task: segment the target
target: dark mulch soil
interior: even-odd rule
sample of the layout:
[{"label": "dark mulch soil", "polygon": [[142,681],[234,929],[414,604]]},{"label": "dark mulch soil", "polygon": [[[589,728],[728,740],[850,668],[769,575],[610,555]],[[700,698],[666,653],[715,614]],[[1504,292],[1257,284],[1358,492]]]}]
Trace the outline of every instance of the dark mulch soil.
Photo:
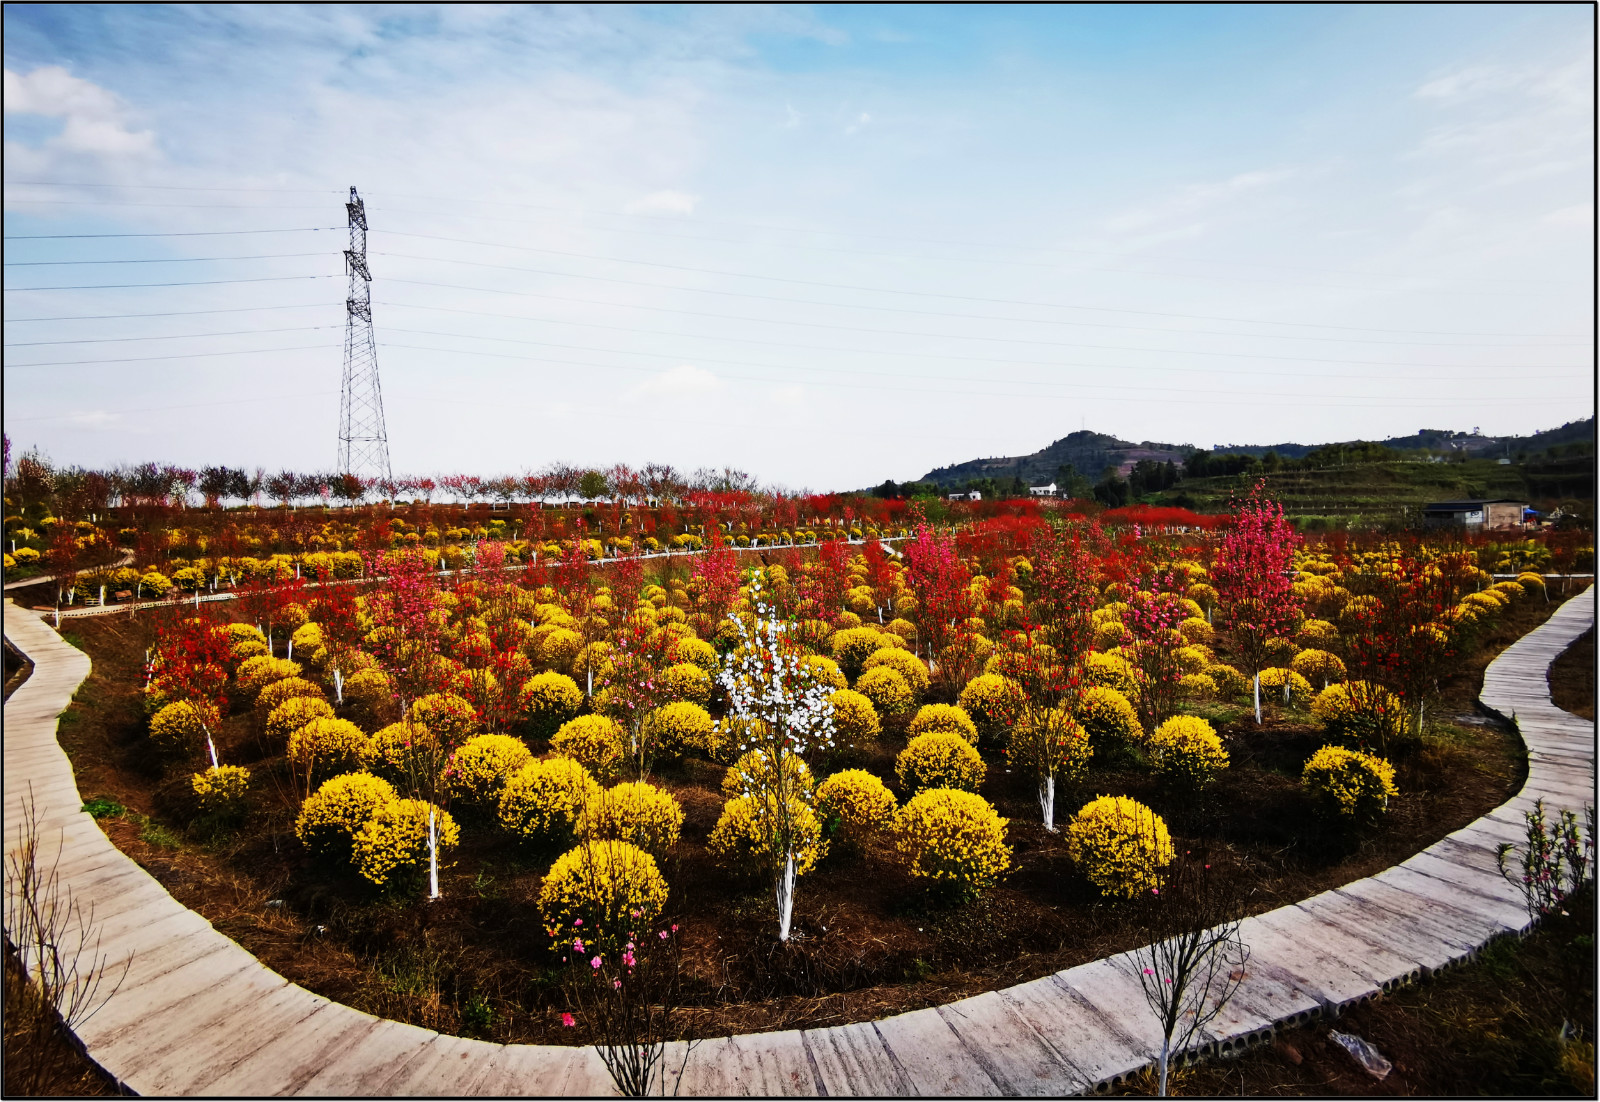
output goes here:
[{"label": "dark mulch soil", "polygon": [[1591,627],[1569,646],[1553,663],[1548,675],[1553,702],[1559,707],[1584,719],[1595,721],[1596,687],[1595,629]]},{"label": "dark mulch soil", "polygon": [[22,971],[14,953],[7,949],[4,954],[3,1092],[5,1096],[82,1097],[122,1094],[115,1081],[84,1055],[71,1033],[61,1026],[59,1016],[45,1006],[35,991],[23,980]]},{"label": "dark mulch soil", "polygon": [[[1511,1097],[1544,1096],[1595,1097],[1595,895],[1591,886],[1569,900],[1566,913],[1551,917],[1523,941],[1511,938],[1492,943],[1476,960],[1348,1012],[1339,1019],[1281,1032],[1275,1041],[1235,1057],[1176,1071],[1169,1086],[1171,1094],[1187,1096],[1328,1095],[1409,1095]],[[1362,1037],[1394,1065],[1382,1080],[1373,1077],[1328,1036],[1331,1029]],[[1151,1093],[1149,1081],[1136,1081],[1126,1093]]]},{"label": "dark mulch soil", "polygon": [[[150,752],[138,698],[148,623],[130,613],[72,621],[66,634],[89,651],[95,667],[60,728],[85,798],[106,794],[130,810],[101,822],[114,841],[184,902],[293,982],[370,1012],[453,1033],[470,1033],[504,1042],[579,1043],[582,1030],[560,1028],[559,963],[548,951],[534,902],[551,854],[518,853],[492,830],[466,828],[435,904],[370,896],[353,879],[310,865],[290,831],[298,800],[284,774],[281,749],[262,746],[257,719],[246,711],[229,717],[218,741],[221,758],[254,770],[251,814],[244,829],[220,834],[195,819],[187,778],[197,762],[160,762]],[[657,778],[686,809],[685,841],[663,870],[673,888],[672,911],[685,936],[691,1026],[700,1036],[840,1024],[928,1006],[1024,981],[1132,947],[1139,937],[1128,909],[1101,901],[1068,860],[1062,838],[1042,831],[1032,787],[987,751],[990,769],[981,793],[1009,818],[1015,868],[1004,884],[964,907],[930,901],[881,854],[831,856],[798,886],[794,942],[779,949],[770,885],[733,882],[711,860],[703,842],[720,813],[722,768],[695,760],[668,768]],[[1299,767],[1323,739],[1308,714],[1271,707],[1259,731],[1238,705],[1215,705],[1208,711],[1226,740],[1234,764],[1200,803],[1176,802],[1130,761],[1100,761],[1081,792],[1058,793],[1058,819],[1104,791],[1134,795],[1165,815],[1180,848],[1202,843],[1249,912],[1260,912],[1379,871],[1504,801],[1522,783],[1525,769],[1515,737],[1477,714],[1473,702],[1488,658],[1543,620],[1554,607],[1528,600],[1507,611],[1483,645],[1446,684],[1434,734],[1396,763],[1401,794],[1377,830],[1332,834],[1315,821],[1298,786]],[[888,734],[863,765],[889,778],[905,739]]]}]

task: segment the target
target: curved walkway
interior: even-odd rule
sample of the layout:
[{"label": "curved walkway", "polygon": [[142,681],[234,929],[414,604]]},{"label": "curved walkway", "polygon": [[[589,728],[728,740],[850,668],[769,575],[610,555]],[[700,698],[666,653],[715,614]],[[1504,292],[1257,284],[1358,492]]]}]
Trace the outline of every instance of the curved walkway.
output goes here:
[{"label": "curved walkway", "polygon": [[[89,660],[33,615],[6,603],[4,634],[35,662],[35,670],[4,706],[4,814],[9,848],[30,786],[49,840],[61,832],[60,879],[92,913],[109,964],[131,966],[118,992],[78,1032],[92,1059],[141,1095],[589,1095],[614,1093],[593,1048],[497,1044],[457,1038],[367,1015],[290,984],[180,903],[112,844],[81,806],[70,763],[55,740],[56,720],[90,670]],[[1277,1027],[1324,1016],[1474,955],[1489,940],[1530,927],[1523,899],[1496,871],[1495,846],[1524,840],[1522,813],[1541,797],[1554,809],[1594,803],[1594,727],[1552,705],[1544,678],[1551,661],[1595,620],[1592,589],[1565,603],[1547,623],[1508,649],[1485,671],[1484,705],[1515,720],[1530,753],[1528,782],[1514,799],[1391,870],[1244,921],[1241,934],[1253,952],[1245,982],[1199,1044],[1222,1052],[1263,1039]],[[677,1087],[690,1095],[1058,1095],[1092,1091],[1139,1071],[1154,1059],[1160,1043],[1127,952],[1011,988],[873,1022],[708,1040],[697,1046]]]}]

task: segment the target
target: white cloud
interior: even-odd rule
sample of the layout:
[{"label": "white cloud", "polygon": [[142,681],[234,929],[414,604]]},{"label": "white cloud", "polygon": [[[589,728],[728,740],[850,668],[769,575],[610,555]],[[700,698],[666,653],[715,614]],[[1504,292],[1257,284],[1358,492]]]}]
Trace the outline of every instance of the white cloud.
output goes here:
[{"label": "white cloud", "polygon": [[1594,226],[1594,203],[1582,203],[1555,210],[1545,215],[1541,221],[1553,226],[1583,230],[1592,230]]},{"label": "white cloud", "polygon": [[126,108],[117,96],[92,82],[74,76],[61,66],[45,66],[22,75],[7,68],[4,72],[4,113],[10,115],[32,115],[65,120],[61,132],[44,144],[61,152],[109,155],[146,154],[154,151],[155,136],[151,130],[135,131],[129,128]]},{"label": "white cloud", "polygon": [[1277,169],[1239,173],[1225,180],[1184,185],[1167,198],[1111,217],[1104,224],[1106,229],[1114,233],[1130,233],[1162,228],[1165,223],[1182,220],[1192,232],[1192,216],[1199,212],[1223,206],[1241,198],[1253,202],[1259,193],[1295,177],[1295,169]]},{"label": "white cloud", "polygon": [[860,112],[852,123],[846,127],[844,133],[848,135],[856,133],[865,128],[872,121],[870,113],[864,112]]},{"label": "white cloud", "polygon": [[640,199],[629,202],[623,209],[629,214],[652,214],[656,213],[692,215],[699,200],[698,196],[679,191],[665,190],[649,194]]},{"label": "white cloud", "polygon": [[712,393],[722,388],[721,382],[713,373],[689,364],[683,364],[660,373],[629,389],[627,396],[631,400],[692,398]]},{"label": "white cloud", "polygon": [[1431,80],[1417,88],[1414,94],[1417,98],[1440,100],[1459,100],[1491,92],[1502,91],[1524,82],[1523,75],[1502,66],[1472,66]]}]

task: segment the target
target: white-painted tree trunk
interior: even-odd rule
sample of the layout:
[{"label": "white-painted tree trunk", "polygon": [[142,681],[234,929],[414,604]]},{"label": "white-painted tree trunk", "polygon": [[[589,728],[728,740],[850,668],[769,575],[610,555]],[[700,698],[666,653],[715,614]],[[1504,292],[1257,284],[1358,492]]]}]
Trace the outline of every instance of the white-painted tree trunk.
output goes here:
[{"label": "white-painted tree trunk", "polygon": [[207,732],[206,738],[213,769],[220,767],[216,750],[211,735]]},{"label": "white-painted tree trunk", "polygon": [[1047,832],[1054,833],[1056,829],[1054,824],[1055,779],[1053,775],[1046,778],[1039,787],[1038,798],[1042,814],[1044,828]]},{"label": "white-painted tree trunk", "polygon": [[101,607],[105,606],[106,587],[102,584],[99,589],[99,597]]},{"label": "white-painted tree trunk", "polygon": [[1253,696],[1255,721],[1258,726],[1262,723],[1262,717],[1260,693],[1260,675],[1258,671],[1254,676],[1253,681]]},{"label": "white-painted tree trunk", "polygon": [[790,932],[795,881],[796,877],[794,855],[790,851],[786,856],[783,870],[780,874],[776,887],[776,897],[779,920],[779,940],[786,943],[790,936]]},{"label": "white-painted tree trunk", "polygon": [[1170,1036],[1164,1038],[1159,1061],[1159,1084],[1158,1093],[1160,1097],[1167,1097],[1167,1091],[1169,1060],[1171,1040]]},{"label": "white-painted tree trunk", "polygon": [[428,826],[430,899],[440,899],[438,881],[437,840],[436,816],[435,810],[430,806]]},{"label": "white-painted tree trunk", "polygon": [[1286,677],[1282,687],[1283,705],[1288,708],[1290,702],[1290,683]]},{"label": "white-painted tree trunk", "polygon": [[342,691],[343,679],[341,670],[336,669],[332,672],[336,691],[336,702],[341,706],[343,702],[342,697]]},{"label": "white-painted tree trunk", "polygon": [[292,635],[287,644],[286,659],[292,661],[293,644]]},{"label": "white-painted tree trunk", "polygon": [[587,671],[587,695],[592,697],[593,693],[593,672],[592,668]]}]

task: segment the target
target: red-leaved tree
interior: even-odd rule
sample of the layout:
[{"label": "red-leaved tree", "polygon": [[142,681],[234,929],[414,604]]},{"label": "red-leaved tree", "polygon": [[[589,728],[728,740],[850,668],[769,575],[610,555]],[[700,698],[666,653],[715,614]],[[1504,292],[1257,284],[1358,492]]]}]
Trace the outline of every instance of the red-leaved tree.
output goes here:
[{"label": "red-leaved tree", "polygon": [[1300,604],[1294,595],[1290,573],[1293,553],[1301,541],[1283,515],[1281,506],[1265,496],[1263,483],[1258,481],[1244,501],[1235,503],[1235,526],[1222,537],[1212,574],[1225,626],[1237,655],[1253,678],[1255,718],[1259,726],[1261,719],[1259,672],[1267,666],[1269,640],[1291,634],[1301,618]]}]

